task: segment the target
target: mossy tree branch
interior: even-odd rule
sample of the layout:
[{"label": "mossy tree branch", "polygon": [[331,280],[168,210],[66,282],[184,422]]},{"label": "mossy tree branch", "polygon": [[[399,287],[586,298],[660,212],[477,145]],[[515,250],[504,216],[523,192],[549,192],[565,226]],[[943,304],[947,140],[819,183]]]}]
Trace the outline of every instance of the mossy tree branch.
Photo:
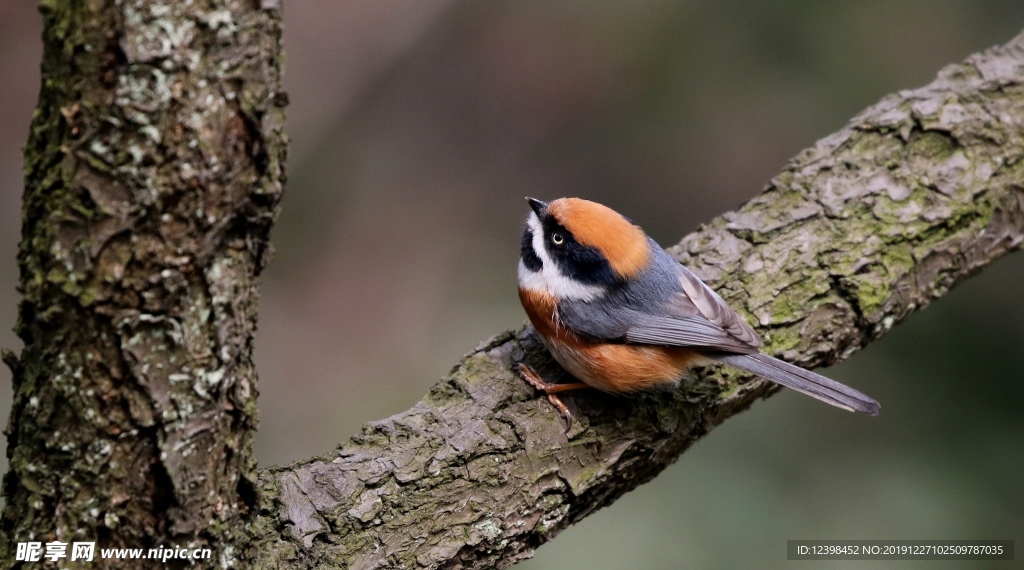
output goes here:
[{"label": "mossy tree branch", "polygon": [[[771,385],[727,369],[702,370],[678,389],[616,399],[593,393],[569,397],[580,421],[569,435],[548,403],[510,372],[514,363],[525,360],[553,378],[557,370],[527,329],[497,335],[466,357],[411,410],[370,425],[330,456],[255,473],[249,446],[255,423],[255,373],[251,358],[257,287],[283,182],[283,152],[279,12],[275,3],[223,0],[206,4],[47,0],[43,86],[27,149],[19,333],[26,345],[21,355],[3,354],[14,372],[15,396],[8,432],[11,468],[4,481],[3,556],[9,562],[16,541],[96,539],[103,545],[213,546],[219,555],[209,564],[263,567],[501,567],[514,563],[570,525],[653,477],[708,430],[775,389]],[[1024,35],[945,70],[926,88],[891,95],[792,161],[761,195],[682,240],[672,251],[756,322],[772,353],[807,366],[829,365],[849,355],[986,264],[1020,245],[1024,229]]]},{"label": "mossy tree branch", "polygon": [[[773,384],[723,368],[702,370],[678,389],[618,399],[593,392],[570,396],[579,421],[568,436],[552,406],[512,372],[514,363],[525,361],[552,377],[559,373],[528,328],[486,340],[410,410],[368,425],[331,455],[261,472],[262,507],[253,527],[253,559],[265,567],[309,567],[321,565],[356,568],[413,567],[478,568],[504,567],[524,558],[565,528],[652,478],[713,427],[775,390]],[[670,250],[758,325],[770,353],[811,368],[843,360],[993,260],[1020,246],[1024,229],[1024,34],[1006,44],[944,69],[932,85],[888,96],[853,119],[848,126],[799,154],[755,199],[700,228]]]}]

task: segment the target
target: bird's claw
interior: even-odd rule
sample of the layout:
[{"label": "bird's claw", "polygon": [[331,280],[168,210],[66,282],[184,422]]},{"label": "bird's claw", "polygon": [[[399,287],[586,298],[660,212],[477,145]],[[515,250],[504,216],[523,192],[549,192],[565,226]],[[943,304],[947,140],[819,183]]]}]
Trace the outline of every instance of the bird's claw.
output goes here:
[{"label": "bird's claw", "polygon": [[550,383],[544,380],[537,372],[527,365],[520,363],[516,364],[516,371],[520,377],[536,389],[545,393],[549,401],[556,409],[566,422],[565,433],[568,434],[573,426],[574,419],[569,409],[556,393],[559,391],[565,391],[564,385],[560,384]]}]

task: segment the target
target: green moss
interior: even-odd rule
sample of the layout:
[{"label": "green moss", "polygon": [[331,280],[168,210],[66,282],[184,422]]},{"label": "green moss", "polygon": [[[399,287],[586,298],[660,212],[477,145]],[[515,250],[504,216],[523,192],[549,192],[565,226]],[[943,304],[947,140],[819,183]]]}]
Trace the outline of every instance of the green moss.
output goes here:
[{"label": "green moss", "polygon": [[942,162],[949,158],[960,148],[956,141],[947,133],[935,131],[924,131],[914,130],[905,146],[905,157],[917,160],[926,160],[938,163]]},{"label": "green moss", "polygon": [[854,291],[861,313],[871,318],[879,310],[886,304],[891,295],[891,289],[887,283],[875,282],[867,280],[856,280]]},{"label": "green moss", "polygon": [[764,334],[764,340],[766,344],[765,351],[780,353],[797,348],[802,342],[802,338],[798,326],[790,326],[788,327],[774,328]]}]

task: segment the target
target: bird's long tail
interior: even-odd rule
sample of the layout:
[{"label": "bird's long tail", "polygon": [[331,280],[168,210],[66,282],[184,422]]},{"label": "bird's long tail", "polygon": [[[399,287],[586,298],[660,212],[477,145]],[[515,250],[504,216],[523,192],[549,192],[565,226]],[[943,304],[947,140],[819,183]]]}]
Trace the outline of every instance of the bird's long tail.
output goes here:
[{"label": "bird's long tail", "polygon": [[760,353],[749,354],[715,354],[713,358],[811,396],[834,406],[851,411],[856,411],[874,416],[879,412],[880,404],[870,397],[854,389],[826,377]]}]

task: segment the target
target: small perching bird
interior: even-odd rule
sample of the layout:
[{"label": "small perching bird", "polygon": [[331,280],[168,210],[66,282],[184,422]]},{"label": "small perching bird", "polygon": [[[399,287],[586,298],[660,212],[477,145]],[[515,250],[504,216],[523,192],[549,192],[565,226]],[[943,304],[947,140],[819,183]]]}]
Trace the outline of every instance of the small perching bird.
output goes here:
[{"label": "small perching bird", "polygon": [[520,300],[534,328],[557,362],[580,382],[561,384],[548,383],[527,365],[518,365],[523,378],[545,393],[571,426],[572,416],[556,394],[589,386],[610,393],[627,393],[662,383],[678,381],[686,370],[696,364],[717,360],[753,373],[843,409],[876,416],[881,405],[869,396],[828,378],[758,352],[763,342],[754,330],[710,288],[629,220],[604,205],[577,198],[561,198],[548,203],[527,197],[532,210],[523,233],[518,273]]}]

